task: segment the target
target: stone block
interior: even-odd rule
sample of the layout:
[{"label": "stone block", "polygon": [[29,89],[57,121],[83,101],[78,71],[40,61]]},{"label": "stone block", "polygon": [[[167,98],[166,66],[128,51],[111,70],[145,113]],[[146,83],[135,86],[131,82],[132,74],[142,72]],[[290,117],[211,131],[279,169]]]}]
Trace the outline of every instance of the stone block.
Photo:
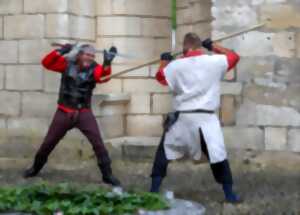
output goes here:
[{"label": "stone block", "polygon": [[212,23],[213,29],[217,30],[226,31],[232,31],[234,27],[235,28],[244,28],[242,27],[254,25],[257,23],[257,16],[256,9],[246,4],[240,5],[242,4],[234,4],[234,5],[222,7],[213,6],[211,10],[212,11],[212,15],[215,19]]},{"label": "stone block", "polygon": [[103,137],[104,139],[117,137],[124,136],[125,129],[124,128],[124,120],[123,116],[119,116],[108,116],[99,118],[99,121],[98,119],[100,130],[102,131]]},{"label": "stone block", "polygon": [[57,99],[58,95],[54,94],[48,94],[37,92],[25,92],[23,93],[22,102],[22,116],[27,117],[48,117],[53,116],[54,113],[56,109],[57,103]]},{"label": "stone block", "polygon": [[[275,55],[281,57],[290,57],[294,55],[295,49],[295,44],[294,33],[290,32],[267,33],[263,32],[254,31],[222,42],[224,46],[233,49],[238,52],[241,56],[246,57],[262,57]],[[213,31],[214,38],[219,37],[216,35],[221,35],[220,32]],[[259,44],[260,44],[259,48],[252,48]]]},{"label": "stone block", "polygon": [[118,93],[122,92],[122,80],[120,79],[113,79],[108,82],[101,84],[97,84],[97,85],[94,91],[94,94],[101,94],[114,93]]},{"label": "stone block", "polygon": [[299,142],[300,136],[300,129],[290,129],[288,132],[288,150],[295,152],[300,152],[300,146]]},{"label": "stone block", "polygon": [[165,114],[171,111],[172,109],[172,95],[166,94],[154,94],[152,97],[152,112],[156,114]]},{"label": "stone block", "polygon": [[207,1],[201,1],[195,2],[197,1],[193,1],[189,2],[189,7],[183,7],[178,9],[177,12],[177,24],[180,25],[189,24],[201,21],[211,20],[211,2]]},{"label": "stone block", "polygon": [[288,59],[282,58],[276,60],[275,63],[274,73],[275,73],[273,77],[274,81],[282,83],[293,84],[298,84],[300,80],[300,75],[298,71],[299,71],[300,67],[300,61],[297,59]]},{"label": "stone block", "polygon": [[4,67],[3,65],[0,65],[0,89],[1,91],[4,87],[5,76],[4,72],[5,74]]},{"label": "stone block", "polygon": [[[137,69],[125,74],[120,76],[121,77],[133,78],[137,77],[142,78],[142,77],[146,78],[149,77],[149,67],[144,67]],[[113,72],[116,73],[132,68],[136,66],[138,64],[124,64],[116,65],[117,64],[113,65]]]},{"label": "stone block", "polygon": [[47,14],[46,19],[46,36],[52,38],[56,38],[60,37],[65,38],[70,37],[69,14]]},{"label": "stone block", "polygon": [[60,87],[61,75],[61,74],[47,70],[43,70],[44,74],[43,76],[44,78],[44,91],[47,92],[53,93],[54,92],[58,92]]},{"label": "stone block", "polygon": [[3,17],[0,17],[0,38],[3,39]]},{"label": "stone block", "polygon": [[116,0],[112,2],[113,15],[114,14],[118,14],[139,15],[161,16],[170,17],[171,3],[170,1],[166,0],[154,0],[150,1],[146,0],[125,0],[127,1],[120,0]]},{"label": "stone block", "polygon": [[298,33],[296,39],[296,45],[297,53],[296,54],[299,59],[300,57],[300,33]]},{"label": "stone block", "polygon": [[150,18],[143,18],[142,21],[142,34],[143,36],[160,37],[170,37],[171,27],[171,21],[168,19]]},{"label": "stone block", "polygon": [[236,106],[235,97],[233,96],[222,96],[221,103],[221,121],[222,125],[228,126],[233,125],[235,124],[236,116],[235,117],[236,111]]},{"label": "stone block", "polygon": [[150,112],[150,105],[151,107],[150,100],[150,94],[131,94],[131,99],[128,108],[128,113],[141,114],[151,113]]},{"label": "stone block", "polygon": [[52,49],[49,41],[47,40],[41,39],[43,40],[20,40],[19,43],[19,62],[22,63],[40,63],[43,57]]},{"label": "stone block", "polygon": [[112,1],[110,0],[104,0],[100,1],[96,1],[96,14],[99,15],[111,15],[112,13]]},{"label": "stone block", "polygon": [[10,66],[6,66],[6,89],[13,90],[39,90],[43,89],[43,71],[40,65],[11,65]]},{"label": "stone block", "polygon": [[262,20],[266,20],[268,19],[271,21],[267,22],[267,27],[270,28],[278,30],[276,29],[284,29],[293,27],[298,28],[300,27],[300,13],[299,15],[300,5],[298,4],[268,4],[261,6],[261,12],[260,10]]},{"label": "stone block", "polygon": [[[158,38],[154,40],[154,45],[155,43],[154,50],[154,55],[156,59],[160,57],[161,53],[163,53],[167,51],[171,51],[171,42],[170,38]],[[153,60],[153,57],[152,58]]]},{"label": "stone block", "polygon": [[268,78],[273,75],[276,59],[272,57],[268,57],[262,58],[258,57],[244,57],[240,59],[240,61],[237,66],[237,80],[241,82],[247,82],[247,83],[252,81],[256,78]]},{"label": "stone block", "polygon": [[246,149],[263,150],[265,149],[264,140],[264,132],[262,129],[254,127],[224,127],[223,129],[225,142],[226,146],[230,148],[241,149]]},{"label": "stone block", "polygon": [[67,12],[68,6],[68,0],[45,0],[41,1],[39,0],[35,1],[29,0],[24,0],[24,12],[27,13],[48,13],[63,12]]},{"label": "stone block", "polygon": [[[69,10],[70,12],[75,14],[78,15],[91,16],[95,16],[96,12],[96,1],[98,0],[69,0],[68,5],[69,3]],[[103,2],[102,0],[101,3]]]},{"label": "stone block", "polygon": [[282,128],[266,127],[265,130],[265,140],[266,150],[282,151],[286,150],[287,146],[287,130],[286,128]]},{"label": "stone block", "polygon": [[70,29],[70,34],[71,38],[78,39],[91,40],[95,40],[96,36],[96,32],[95,25],[96,27],[95,19],[86,17],[71,16],[70,19],[69,27]]},{"label": "stone block", "polygon": [[127,109],[124,104],[112,103],[113,104],[106,103],[108,104],[103,104],[99,105],[99,101],[97,101],[97,97],[93,97],[93,110],[95,115],[98,116],[107,116],[120,115],[124,115],[127,111]]},{"label": "stone block", "polygon": [[44,37],[44,16],[39,14],[37,15],[25,15],[5,16],[4,19],[4,38],[7,39],[13,39],[36,38],[40,38]]},{"label": "stone block", "polygon": [[0,14],[17,14],[22,13],[23,7],[23,0],[1,0],[0,3]]},{"label": "stone block", "polygon": [[18,48],[17,46],[18,42],[16,41],[11,41],[1,40],[0,43],[0,50],[5,50],[0,53],[0,63],[17,63],[18,59]]},{"label": "stone block", "polygon": [[248,100],[244,100],[244,102],[239,109],[237,113],[237,125],[246,125],[269,126],[300,126],[300,115],[298,111],[293,108],[284,106],[279,106],[266,105],[256,104]]},{"label": "stone block", "polygon": [[168,87],[160,85],[156,80],[150,79],[125,79],[123,83],[123,88],[124,92],[135,93],[158,93],[167,92],[169,91]]},{"label": "stone block", "polygon": [[97,20],[97,35],[103,35],[122,36],[140,36],[142,32],[142,29],[141,18],[137,17],[114,16],[113,16],[108,16],[110,17],[98,17]]},{"label": "stone block", "polygon": [[224,95],[241,95],[242,91],[242,84],[238,82],[222,82],[221,85],[221,94]]},{"label": "stone block", "polygon": [[48,129],[49,123],[49,119],[43,118],[31,118],[25,117],[27,118],[21,117],[23,118],[10,118],[7,120],[8,134],[10,135],[14,135],[18,134],[18,136],[23,136],[31,138],[42,137],[44,137]]},{"label": "stone block", "polygon": [[15,116],[19,115],[20,111],[20,108],[21,98],[20,94],[16,92],[12,92],[0,91],[0,98],[1,102],[0,111],[0,115],[5,116]]},{"label": "stone block", "polygon": [[149,137],[150,136],[160,136],[162,133],[162,125],[163,117],[160,115],[128,115],[126,119],[126,134],[129,136],[145,136]]}]

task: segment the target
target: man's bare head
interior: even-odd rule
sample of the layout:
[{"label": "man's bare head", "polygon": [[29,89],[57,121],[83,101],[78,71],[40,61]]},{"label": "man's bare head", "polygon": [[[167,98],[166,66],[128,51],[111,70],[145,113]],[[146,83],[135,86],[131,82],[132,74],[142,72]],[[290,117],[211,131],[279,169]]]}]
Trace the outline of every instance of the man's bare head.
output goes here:
[{"label": "man's bare head", "polygon": [[193,50],[200,49],[202,46],[202,42],[199,36],[195,33],[187,33],[184,38],[183,47],[183,53],[186,54],[189,50]]}]

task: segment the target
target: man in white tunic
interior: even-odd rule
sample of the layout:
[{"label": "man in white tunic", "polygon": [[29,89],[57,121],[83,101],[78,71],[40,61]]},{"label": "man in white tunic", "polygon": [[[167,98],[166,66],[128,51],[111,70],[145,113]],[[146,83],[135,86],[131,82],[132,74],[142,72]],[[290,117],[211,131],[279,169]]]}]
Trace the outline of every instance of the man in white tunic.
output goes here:
[{"label": "man in white tunic", "polygon": [[[239,56],[234,52],[219,45],[215,44],[209,39],[202,42],[200,38],[194,33],[188,33],[184,39],[183,49],[184,57],[174,61],[170,53],[163,53],[161,56],[161,65],[155,77],[161,84],[169,86],[173,96],[173,112],[169,113],[164,124],[164,132],[156,154],[151,177],[152,179],[151,192],[158,192],[163,179],[166,175],[168,163],[172,160],[176,160],[187,156],[196,161],[200,160],[203,152],[208,159],[216,182],[222,184],[226,201],[233,203],[241,202],[239,198],[232,190],[233,183],[232,176],[224,143],[223,135],[220,123],[216,113],[220,104],[220,86],[225,73],[235,67],[239,60]],[[203,47],[217,54],[209,55],[204,54],[201,49]]]}]

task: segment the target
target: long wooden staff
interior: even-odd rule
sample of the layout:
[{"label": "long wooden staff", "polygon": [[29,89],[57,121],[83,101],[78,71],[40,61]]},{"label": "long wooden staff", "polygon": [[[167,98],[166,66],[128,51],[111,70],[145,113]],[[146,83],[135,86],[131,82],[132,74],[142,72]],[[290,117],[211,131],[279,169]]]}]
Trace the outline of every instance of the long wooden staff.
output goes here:
[{"label": "long wooden staff", "polygon": [[[133,67],[111,75],[102,77],[101,80],[105,80],[118,77],[125,74],[138,69],[155,64],[160,62],[160,59],[157,58],[150,61]],[[244,30],[233,33],[213,40],[214,42],[218,42],[234,37],[238,36],[243,34],[260,28],[266,25],[266,23],[262,23],[257,25],[256,25]],[[172,54],[173,56],[177,56],[182,54],[182,52],[177,52]]]}]

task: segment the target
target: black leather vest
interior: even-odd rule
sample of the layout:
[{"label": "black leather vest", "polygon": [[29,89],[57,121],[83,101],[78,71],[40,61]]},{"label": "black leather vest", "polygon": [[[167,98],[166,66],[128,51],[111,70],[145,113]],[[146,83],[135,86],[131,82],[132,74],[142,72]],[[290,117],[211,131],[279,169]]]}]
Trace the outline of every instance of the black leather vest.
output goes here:
[{"label": "black leather vest", "polygon": [[59,94],[58,104],[74,109],[91,108],[91,100],[94,87],[95,89],[96,83],[94,77],[94,70],[97,64],[93,63],[90,67],[83,69],[80,72],[77,65],[73,62],[69,60],[67,70],[62,74],[60,89]]}]

